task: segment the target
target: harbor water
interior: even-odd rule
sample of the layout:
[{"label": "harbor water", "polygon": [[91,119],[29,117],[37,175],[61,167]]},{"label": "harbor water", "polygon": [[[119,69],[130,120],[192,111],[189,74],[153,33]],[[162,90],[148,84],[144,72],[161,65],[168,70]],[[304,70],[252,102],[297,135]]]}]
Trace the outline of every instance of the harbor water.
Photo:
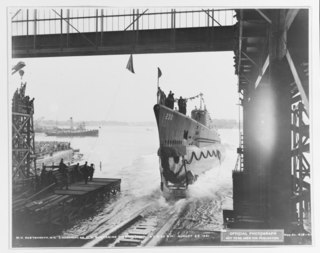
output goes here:
[{"label": "harbor water", "polygon": [[[93,231],[92,236],[98,235],[98,233],[112,227],[129,218],[132,214],[148,204],[153,204],[157,210],[169,208],[180,207],[179,202],[186,201],[191,205],[201,202],[207,203],[201,211],[194,212],[191,207],[190,210],[196,223],[191,225],[198,228],[205,225],[205,229],[218,230],[222,229],[222,209],[232,209],[232,172],[237,158],[236,149],[238,145],[238,129],[219,129],[221,138],[226,150],[226,157],[220,166],[214,168],[201,175],[193,185],[189,186],[187,199],[169,202],[164,199],[160,190],[160,183],[159,160],[157,153],[159,143],[157,130],[156,126],[102,126],[99,133],[99,137],[75,137],[71,138],[59,137],[48,137],[40,133],[36,135],[36,141],[66,141],[71,143],[71,147],[78,149],[83,153],[83,161],[96,164],[94,177],[121,178],[121,192],[98,207],[91,216],[84,218],[61,232],[61,236],[77,236],[86,235]],[[98,230],[96,225],[107,220]],[[203,218],[210,216],[210,220],[205,222]],[[162,215],[158,213],[160,220]]]}]

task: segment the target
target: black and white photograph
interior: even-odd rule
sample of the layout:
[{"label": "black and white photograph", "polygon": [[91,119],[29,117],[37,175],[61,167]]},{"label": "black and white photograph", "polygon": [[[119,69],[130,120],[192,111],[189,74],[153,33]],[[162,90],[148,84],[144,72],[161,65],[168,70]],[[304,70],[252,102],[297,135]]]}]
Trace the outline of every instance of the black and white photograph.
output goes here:
[{"label": "black and white photograph", "polygon": [[156,5],[140,4],[120,5],[93,1],[87,4],[59,5],[5,5],[7,25],[7,83],[3,83],[7,94],[8,134],[3,144],[8,146],[8,174],[9,249],[100,249],[160,247],[164,250],[171,247],[259,247],[314,246],[314,201],[318,198],[314,194],[313,123],[316,77],[319,73],[314,63],[319,56],[319,45],[314,42],[319,33],[319,24],[314,24],[314,17],[319,14],[319,4],[290,5],[287,0],[280,6],[225,6],[212,1],[208,4],[178,5],[162,4]]}]

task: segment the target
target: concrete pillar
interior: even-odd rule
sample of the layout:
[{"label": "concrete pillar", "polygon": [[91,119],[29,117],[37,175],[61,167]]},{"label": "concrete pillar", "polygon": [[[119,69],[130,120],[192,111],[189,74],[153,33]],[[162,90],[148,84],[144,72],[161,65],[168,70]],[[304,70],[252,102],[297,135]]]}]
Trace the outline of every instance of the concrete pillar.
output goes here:
[{"label": "concrete pillar", "polygon": [[292,192],[291,165],[291,103],[290,84],[293,80],[287,60],[284,58],[286,50],[285,10],[275,10],[271,18],[272,22],[269,44],[269,51],[270,58],[269,73],[270,89],[273,96],[273,108],[272,113],[269,117],[274,119],[273,124],[274,134],[274,144],[270,156],[270,166],[268,169],[268,215],[270,227],[275,228],[282,228],[287,229],[292,218],[292,213],[291,196]]},{"label": "concrete pillar", "polygon": [[269,181],[268,185],[269,207],[269,217],[270,225],[274,228],[287,228],[292,218],[291,198],[292,190],[291,165],[291,101],[290,88],[291,78],[290,70],[286,59],[280,60],[275,60],[270,63],[270,85],[274,95],[274,111],[272,116],[274,116],[276,120],[274,122],[274,131],[275,144],[271,154],[270,167],[268,170],[268,177]]},{"label": "concrete pillar", "polygon": [[274,10],[271,17],[272,23],[270,27],[269,49],[270,63],[269,68],[265,73],[258,87],[251,87],[248,96],[245,96],[243,120],[244,128],[244,170],[247,174],[244,180],[244,187],[245,201],[250,203],[251,207],[250,214],[266,220],[268,228],[287,228],[291,220],[292,205],[290,200],[291,194],[291,133],[290,129],[291,121],[290,82],[292,82],[292,76],[287,62],[285,58],[285,31],[284,27],[285,15],[285,10]]}]

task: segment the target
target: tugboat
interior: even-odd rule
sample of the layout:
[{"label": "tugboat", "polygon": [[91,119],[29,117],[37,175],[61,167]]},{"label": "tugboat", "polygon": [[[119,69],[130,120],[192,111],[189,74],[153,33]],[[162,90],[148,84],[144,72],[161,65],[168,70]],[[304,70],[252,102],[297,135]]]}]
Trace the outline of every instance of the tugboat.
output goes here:
[{"label": "tugboat", "polygon": [[170,97],[170,93],[167,99],[161,96],[165,94],[159,89],[158,103],[154,107],[154,111],[158,128],[160,146],[158,152],[160,167],[161,180],[160,187],[165,197],[186,197],[186,191],[189,185],[195,182],[198,176],[208,170],[218,166],[224,158],[225,152],[219,135],[213,124],[213,122],[204,104],[203,93],[188,99],[200,98],[200,108],[191,111],[191,117],[186,115],[186,107],[181,109],[178,100],[179,110],[173,109],[174,101],[167,102]]},{"label": "tugboat", "polygon": [[48,136],[67,137],[86,137],[88,136],[93,137],[97,137],[99,134],[99,130],[97,129],[87,130],[84,123],[80,124],[78,128],[74,129],[73,124],[73,120],[71,116],[70,121],[70,127],[69,129],[55,128],[56,129],[46,131],[45,134]]}]

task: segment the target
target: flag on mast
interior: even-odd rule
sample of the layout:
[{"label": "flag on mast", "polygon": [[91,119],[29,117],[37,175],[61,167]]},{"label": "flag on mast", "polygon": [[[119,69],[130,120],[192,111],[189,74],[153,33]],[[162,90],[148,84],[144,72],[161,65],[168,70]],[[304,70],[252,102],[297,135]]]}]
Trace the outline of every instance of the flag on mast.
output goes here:
[{"label": "flag on mast", "polygon": [[131,54],[126,67],[130,72],[135,73],[134,71],[133,64],[133,59],[132,54]]},{"label": "flag on mast", "polygon": [[159,86],[159,79],[162,75],[162,73],[159,67],[157,67],[158,72],[157,83],[157,103],[159,104],[161,101],[161,90]]},{"label": "flag on mast", "polygon": [[162,75],[162,73],[159,67],[158,68],[158,77],[159,79]]}]

